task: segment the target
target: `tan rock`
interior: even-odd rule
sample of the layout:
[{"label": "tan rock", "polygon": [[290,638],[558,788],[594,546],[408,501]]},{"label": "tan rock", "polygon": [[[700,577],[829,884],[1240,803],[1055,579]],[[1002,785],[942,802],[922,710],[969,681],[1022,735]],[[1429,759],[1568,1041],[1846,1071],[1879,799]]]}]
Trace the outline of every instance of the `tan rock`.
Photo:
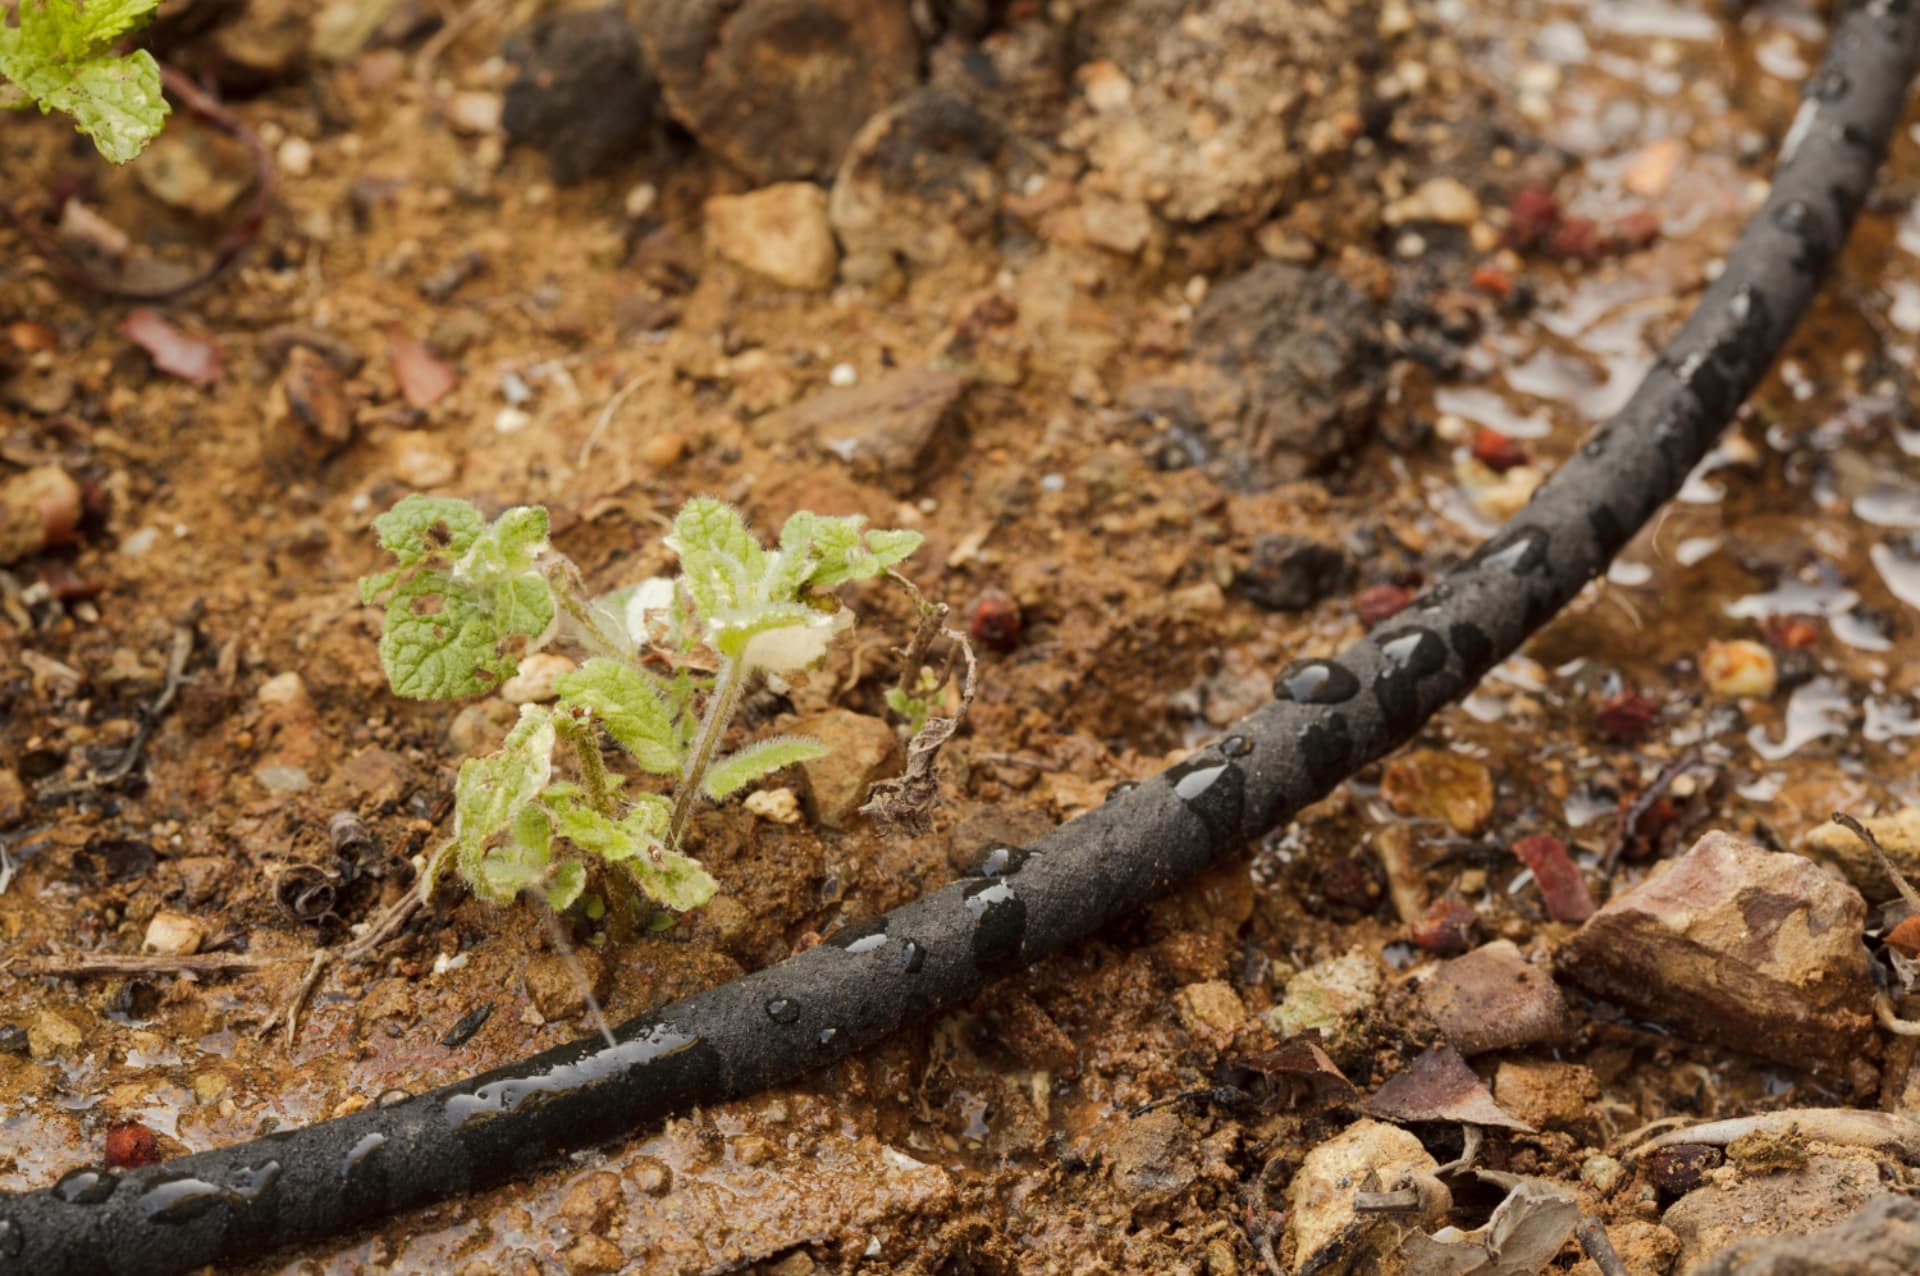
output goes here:
[{"label": "tan rock", "polygon": [[1469,225],[1481,215],[1481,205],[1476,195],[1463,183],[1452,177],[1440,177],[1426,181],[1410,194],[1388,205],[1381,216],[1388,225],[1422,222],[1459,226]]},{"label": "tan rock", "polygon": [[611,985],[611,973],[603,959],[591,949],[577,949],[573,955],[577,970],[559,953],[542,953],[527,961],[524,977],[529,997],[538,1013],[548,1021],[568,1021],[586,1012],[587,1004],[581,981],[591,988],[597,998],[604,998]]},{"label": "tan rock", "polygon": [[575,661],[554,652],[537,652],[522,659],[514,676],[506,680],[500,687],[501,698],[511,704],[539,703],[555,699],[558,693],[555,686],[557,679],[575,668]]},{"label": "tan rock", "polygon": [[1712,1182],[1689,1193],[1667,1210],[1661,1222],[1678,1238],[1680,1249],[1672,1276],[1689,1276],[1705,1267],[1712,1256],[1731,1245],[1761,1237],[1804,1236],[1846,1221],[1881,1191],[1881,1166],[1872,1156],[1821,1156],[1812,1157],[1804,1169],[1793,1172],[1734,1178],[1728,1183]]},{"label": "tan rock", "polygon": [[29,1054],[36,1060],[44,1060],[79,1053],[86,1044],[83,1029],[71,1019],[52,1010],[43,1008],[35,1013],[28,1025]]},{"label": "tan rock", "polygon": [[950,426],[967,387],[961,379],[941,370],[920,367],[895,370],[857,386],[827,389],[787,409],[763,417],[754,426],[754,435],[762,443],[814,444],[860,472],[894,479],[902,490],[910,486],[943,432]]},{"label": "tan rock", "polygon": [[627,1262],[625,1253],[613,1242],[597,1235],[579,1237],[564,1253],[563,1260],[570,1276],[607,1276],[625,1270]]},{"label": "tan rock", "polygon": [[1493,810],[1494,792],[1491,774],[1485,766],[1474,759],[1439,749],[1418,749],[1399,755],[1389,762],[1383,776],[1381,793],[1400,815],[1442,821],[1462,836],[1471,836],[1484,828]]},{"label": "tan rock", "polygon": [[1772,852],[1715,831],[1660,873],[1603,906],[1558,955],[1559,972],[1597,995],[1721,1045],[1796,1065],[1837,1067],[1858,1056],[1872,1036],[1872,991],[1862,933],[1866,907],[1860,895],[1834,874],[1797,855]]},{"label": "tan rock", "polygon": [[[1432,1176],[1438,1164],[1413,1134],[1389,1124],[1364,1118],[1307,1153],[1288,1190],[1291,1213],[1287,1225],[1296,1250],[1295,1271],[1361,1272],[1390,1270],[1385,1265],[1410,1232],[1441,1226],[1451,1203],[1447,1188]],[[1412,1186],[1419,1192],[1420,1208],[1408,1213],[1358,1214],[1354,1209],[1355,1188],[1370,1179],[1384,1192]]]},{"label": "tan rock", "polygon": [[147,951],[172,956],[190,955],[198,952],[207,937],[207,928],[200,919],[180,912],[161,910],[152,917],[144,937],[143,946]]},{"label": "tan rock", "polygon": [[1244,1004],[1235,989],[1224,980],[1210,980],[1184,986],[1176,992],[1174,999],[1175,1012],[1183,1027],[1190,1035],[1218,1046],[1227,1044],[1246,1020],[1247,1014]]},{"label": "tan rock", "polygon": [[1587,1122],[1587,1101],[1599,1097],[1599,1082],[1588,1068],[1577,1064],[1540,1060],[1510,1060],[1500,1063],[1493,1082],[1494,1101],[1506,1112],[1538,1129],[1574,1130]]},{"label": "tan rock", "polygon": [[827,755],[800,764],[807,796],[816,821],[828,829],[842,829],[852,822],[872,782],[898,770],[899,744],[891,725],[883,720],[836,708],[796,723],[797,733],[816,738],[828,747]]},{"label": "tan rock", "polygon": [[707,242],[711,249],[732,262],[789,288],[820,291],[833,283],[838,261],[838,252],[827,217],[827,194],[817,186],[806,182],[783,182],[738,196],[715,196],[704,203]]},{"label": "tan rock", "polygon": [[[1801,844],[1810,856],[1833,867],[1873,902],[1880,902],[1893,898],[1898,891],[1868,847],[1855,834],[1838,824],[1823,823],[1808,831]],[[1875,818],[1866,818],[1861,821],[1883,847],[1891,861],[1911,883],[1920,883],[1920,805]]]},{"label": "tan rock", "polygon": [[1466,1056],[1523,1045],[1548,1044],[1562,1040],[1571,1028],[1564,1000],[1548,969],[1531,965],[1511,941],[1499,940],[1442,964],[1421,990],[1422,1003],[1448,1041]]},{"label": "tan rock", "polygon": [[570,1184],[561,1200],[559,1212],[576,1235],[602,1232],[624,1204],[624,1192],[619,1176],[611,1172],[602,1170],[589,1173]]}]

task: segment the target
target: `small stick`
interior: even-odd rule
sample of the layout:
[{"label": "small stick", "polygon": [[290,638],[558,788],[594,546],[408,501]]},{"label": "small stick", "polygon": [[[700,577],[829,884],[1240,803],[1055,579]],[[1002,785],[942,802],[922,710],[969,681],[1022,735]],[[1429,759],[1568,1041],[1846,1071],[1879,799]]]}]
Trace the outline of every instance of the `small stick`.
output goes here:
[{"label": "small stick", "polygon": [[183,955],[90,953],[29,958],[18,968],[22,973],[60,977],[106,976],[136,974],[157,974],[262,969],[298,960],[297,956],[267,956],[237,953],[214,953]]},{"label": "small stick", "polygon": [[1604,1276],[1629,1276],[1628,1270],[1612,1244],[1599,1220],[1584,1216],[1576,1228],[1576,1235],[1583,1251],[1601,1270]]},{"label": "small stick", "polygon": [[1600,864],[1602,874],[1610,874],[1627,845],[1633,838],[1641,820],[1656,802],[1660,800],[1678,777],[1701,760],[1698,751],[1689,749],[1663,767],[1646,789],[1637,796],[1620,818],[1614,837]]},{"label": "small stick", "polygon": [[1831,817],[1832,821],[1849,830],[1873,852],[1882,870],[1891,880],[1902,900],[1914,914],[1920,914],[1920,895],[1898,868],[1875,835],[1860,821],[1850,814],[1843,812],[1834,812]]},{"label": "small stick", "polygon": [[184,679],[185,667],[194,647],[194,634],[191,626],[181,625],[174,630],[162,688],[154,700],[140,712],[135,737],[116,762],[105,771],[95,772],[78,781],[50,785],[37,791],[36,796],[43,801],[67,797],[117,784],[133,771],[143,756],[146,744],[161,718],[172,703]]},{"label": "small stick", "polygon": [[1362,1191],[1355,1194],[1352,1209],[1357,1214],[1401,1214],[1414,1212],[1419,1209],[1420,1197],[1416,1188],[1404,1188],[1393,1191]]}]

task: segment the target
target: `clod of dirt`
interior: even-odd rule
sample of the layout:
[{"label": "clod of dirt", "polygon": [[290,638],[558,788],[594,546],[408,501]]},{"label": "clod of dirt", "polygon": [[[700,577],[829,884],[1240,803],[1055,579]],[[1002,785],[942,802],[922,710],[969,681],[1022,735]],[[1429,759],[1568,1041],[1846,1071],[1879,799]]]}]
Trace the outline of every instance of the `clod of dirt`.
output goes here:
[{"label": "clod of dirt", "polygon": [[[1439,1165],[1414,1135],[1386,1123],[1362,1119],[1308,1153],[1290,1185],[1288,1230],[1295,1249],[1295,1272],[1358,1272],[1384,1270],[1386,1261],[1411,1233],[1443,1225],[1452,1200],[1449,1191],[1433,1174]],[[1372,1191],[1394,1191],[1409,1187],[1417,1193],[1418,1205],[1403,1213],[1356,1212],[1355,1201],[1363,1183]]]},{"label": "clod of dirt", "polygon": [[1174,1004],[1177,1017],[1190,1036],[1216,1046],[1227,1045],[1247,1019],[1246,1007],[1234,988],[1224,980],[1211,980],[1184,986],[1175,993]]},{"label": "clod of dirt", "polygon": [[832,284],[837,270],[838,251],[827,216],[827,195],[818,186],[804,182],[781,182],[740,195],[718,195],[703,204],[705,236],[709,248],[722,257],[787,288],[812,291],[823,290]]},{"label": "clod of dirt", "polygon": [[1484,764],[1454,752],[1435,749],[1422,749],[1396,755],[1384,768],[1381,793],[1399,815],[1441,821],[1461,836],[1472,836],[1484,828],[1493,810],[1494,792],[1491,774]]},{"label": "clod of dirt", "polygon": [[658,75],[667,108],[703,145],[758,182],[831,177],[860,126],[916,83],[920,46],[905,0],[628,0],[627,10]]},{"label": "clod of dirt", "polygon": [[828,389],[792,407],[761,419],[754,427],[756,436],[767,442],[813,443],[852,466],[856,473],[881,477],[896,494],[906,494],[919,479],[923,464],[955,421],[967,384],[948,372],[922,367],[896,370],[858,386]]},{"label": "clod of dirt", "polygon": [[41,1061],[79,1053],[85,1046],[85,1032],[70,1018],[50,1009],[41,1009],[29,1021],[27,1032],[30,1056]]},{"label": "clod of dirt", "polygon": [[1679,1239],[1682,1247],[1673,1276],[1691,1276],[1722,1250],[1738,1242],[1769,1236],[1805,1236],[1848,1220],[1881,1191],[1882,1165],[1870,1155],[1848,1156],[1813,1156],[1804,1170],[1710,1183],[1692,1191],[1666,1211],[1662,1221]]},{"label": "clod of dirt", "polygon": [[1920,1203],[1904,1195],[1885,1194],[1876,1196],[1848,1219],[1828,1228],[1799,1237],[1743,1240],[1721,1251],[1697,1269],[1697,1276],[1902,1276],[1920,1269]]},{"label": "clod of dirt", "polygon": [[527,963],[524,976],[527,993],[536,1011],[549,1022],[570,1022],[586,1012],[587,1002],[581,985],[583,978],[597,999],[603,1000],[611,986],[612,973],[603,959],[591,949],[581,949],[572,956],[577,968],[566,958],[556,953],[544,953],[531,958]]},{"label": "clod of dirt", "polygon": [[[1880,903],[1899,893],[1869,848],[1856,834],[1837,824],[1821,822],[1808,832],[1800,844],[1810,856],[1835,868],[1870,900]],[[1895,867],[1911,881],[1920,882],[1920,806],[1906,807],[1888,815],[1860,821],[1880,843]]]},{"label": "clod of dirt", "polygon": [[64,544],[73,539],[84,511],[81,486],[60,467],[47,464],[16,474],[0,483],[0,564],[10,563],[44,549]]},{"label": "clod of dirt", "polygon": [[1599,1082],[1591,1070],[1579,1064],[1527,1059],[1502,1061],[1496,1070],[1492,1090],[1495,1102],[1504,1111],[1538,1129],[1576,1130],[1587,1124],[1587,1102],[1600,1096]]},{"label": "clod of dirt", "polygon": [[1305,611],[1323,599],[1346,589],[1354,573],[1354,565],[1342,549],[1296,534],[1261,534],[1254,539],[1249,563],[1235,575],[1234,590],[1266,610],[1285,612]]},{"label": "clod of dirt", "polygon": [[508,38],[502,50],[506,60],[517,64],[520,72],[505,92],[501,121],[509,137],[545,152],[554,182],[562,186],[576,184],[644,151],[655,133],[660,114],[658,88],[633,29],[619,13],[599,7],[540,17]]},{"label": "clod of dirt", "polygon": [[899,769],[900,747],[892,727],[883,720],[841,709],[834,709],[796,722],[795,732],[815,738],[826,746],[827,755],[801,763],[807,800],[817,823],[828,829],[843,829],[853,821],[871,783]]},{"label": "clod of dirt", "polygon": [[1323,470],[1364,442],[1372,432],[1384,367],[1378,310],[1345,280],[1331,273],[1270,260],[1211,289],[1194,319],[1193,348],[1198,360],[1196,395],[1204,420],[1239,423],[1236,435],[1219,441],[1227,457],[1268,482],[1288,481]]},{"label": "clod of dirt", "polygon": [[1088,156],[1094,188],[1155,205],[1169,218],[1195,222],[1216,216],[1259,217],[1296,190],[1309,174],[1344,157],[1369,108],[1378,49],[1374,33],[1378,5],[1369,0],[1329,5],[1261,0],[1156,0],[1146,3],[1090,7],[1077,34],[1089,55],[1079,71],[1080,90],[1060,139]]},{"label": "clod of dirt", "polygon": [[602,1232],[624,1204],[624,1195],[619,1176],[603,1170],[586,1174],[569,1186],[561,1200],[559,1212],[577,1235]]},{"label": "clod of dirt", "polygon": [[1102,1148],[1114,1180],[1144,1208],[1169,1200],[1189,1188],[1199,1175],[1200,1163],[1198,1143],[1175,1110],[1161,1109],[1119,1122]]},{"label": "clod of dirt", "polygon": [[1862,935],[1866,907],[1860,895],[1838,878],[1799,856],[1771,852],[1723,833],[1712,832],[1660,874],[1612,900],[1590,920],[1559,955],[1558,971],[1597,995],[1732,1048],[1801,1066],[1840,1066],[1859,1055],[1872,1034],[1872,990]]},{"label": "clod of dirt", "polygon": [[611,1241],[599,1236],[591,1235],[578,1238],[564,1253],[563,1260],[569,1276],[607,1276],[627,1269],[627,1258],[623,1250]]},{"label": "clod of dirt", "polygon": [[854,138],[833,185],[828,209],[833,229],[848,254],[842,270],[854,282],[877,284],[892,277],[899,263],[937,267],[952,258],[967,241],[982,237],[994,226],[1003,182],[996,161],[1005,137],[999,124],[974,104],[940,89],[917,90],[873,117]]},{"label": "clod of dirt", "polygon": [[1461,957],[1442,963],[1421,990],[1422,1002],[1445,1038],[1467,1056],[1525,1045],[1548,1045],[1563,1040],[1571,1028],[1565,1001],[1547,970],[1529,964],[1511,940],[1497,940]]},{"label": "clod of dirt", "polygon": [[353,433],[352,407],[339,369],[322,355],[304,346],[294,346],[288,351],[287,362],[279,383],[280,399],[284,411],[269,430],[268,449],[284,462],[319,462],[350,443]]},{"label": "clod of dirt", "polygon": [[1404,1071],[1391,1078],[1361,1106],[1369,1115],[1398,1122],[1455,1122],[1530,1132],[1532,1127],[1502,1111],[1485,1085],[1451,1046],[1439,1045],[1426,1050]]},{"label": "clod of dirt", "polygon": [[1353,1062],[1364,1048],[1367,1032],[1381,994],[1382,979],[1378,963],[1366,952],[1357,950],[1300,971],[1288,981],[1283,1001],[1265,1015],[1267,1024],[1282,1037],[1290,1038],[1315,1030],[1328,1054],[1338,1062]]}]

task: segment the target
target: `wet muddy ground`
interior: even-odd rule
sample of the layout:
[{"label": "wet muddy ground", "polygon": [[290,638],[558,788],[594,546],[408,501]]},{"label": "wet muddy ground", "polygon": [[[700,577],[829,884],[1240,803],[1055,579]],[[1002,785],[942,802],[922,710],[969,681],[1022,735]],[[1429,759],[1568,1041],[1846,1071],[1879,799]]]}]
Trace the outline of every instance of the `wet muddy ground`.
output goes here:
[{"label": "wet muddy ground", "polygon": [[[210,30],[168,27],[169,57],[215,78],[279,162],[268,218],[241,265],[161,312],[165,336],[64,279],[18,229],[0,226],[0,484],[39,473],[78,521],[9,539],[0,600],[0,1190],[41,1187],[152,1133],[160,1156],[217,1146],[419,1091],[589,1031],[581,1000],[538,917],[462,899],[316,992],[294,1045],[268,1028],[318,946],[348,939],[445,834],[457,762],[498,737],[511,707],[404,703],[387,692],[354,580],[377,564],[369,520],[410,490],[553,508],[557,543],[604,589],[661,572],[665,518],[692,493],[726,496],[764,530],[800,506],[925,531],[913,579],[969,619],[994,590],[1017,602],[1021,624],[985,649],[980,694],[946,761],[936,831],[908,839],[833,815],[816,776],[791,824],[728,803],[698,818],[698,845],[724,896],[658,933],[624,937],[569,923],[615,1020],[738,975],[954,878],[983,841],[1023,841],[1178,757],[1269,697],[1274,669],[1343,646],[1474,546],[1630,391],[1755,206],[1825,27],[1813,5],[1761,3],[1739,20],[1683,2],[1218,4],[1016,4],[976,26],[963,4],[916,32],[919,98],[858,138],[834,186],[823,275],[817,197],[727,202],[795,174],[753,136],[705,144],[660,113],[626,155],[577,174],[501,131],[507,41],[536,5],[402,6],[354,48],[295,5],[229,5]],[[1918,806],[1920,429],[1907,408],[1920,330],[1920,141],[1904,132],[1841,267],[1775,372],[1683,494],[1580,601],[1394,762],[1364,774],[1231,866],[891,1044],[781,1090],[609,1143],[526,1181],[237,1271],[1249,1272],[1296,1261],[1285,1187],[1354,1110],[1232,1067],[1309,1023],[1352,1084],[1370,1095],[1440,1038],[1424,990],[1445,957],[1504,938],[1544,970],[1576,931],[1513,847],[1538,833],[1564,842],[1602,904],[1712,828],[1792,851],[1836,809],[1867,815]],[[1662,1221],[1675,1185],[1594,1163],[1645,1122],[1811,1106],[1906,1107],[1908,1051],[1881,1034],[1830,1067],[1770,1063],[1568,989],[1569,1020],[1535,1044],[1468,1055],[1523,1132],[1492,1129],[1480,1164],[1566,1184],[1639,1271],[1686,1270],[1706,1249]],[[208,254],[248,201],[247,153],[184,114],[129,171],[106,171],[54,121],[9,119],[0,155],[14,207],[105,269],[163,272]],[[754,703],[754,731],[837,709],[881,719],[911,615],[900,594],[861,586],[857,638],[789,693]],[[181,941],[260,962],[233,972],[44,975],[34,965]],[[1455,1222],[1476,1227],[1499,1193],[1454,1191]],[[1439,1161],[1460,1151],[1459,1126],[1414,1124]],[[177,642],[186,659],[176,696],[153,716]],[[329,836],[344,810],[367,838]]]}]

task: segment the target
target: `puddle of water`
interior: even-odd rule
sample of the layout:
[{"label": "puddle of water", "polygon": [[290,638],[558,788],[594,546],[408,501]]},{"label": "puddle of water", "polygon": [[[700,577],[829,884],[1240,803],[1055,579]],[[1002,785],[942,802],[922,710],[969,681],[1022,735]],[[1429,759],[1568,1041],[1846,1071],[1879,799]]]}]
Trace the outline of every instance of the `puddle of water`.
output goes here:
[{"label": "puddle of water", "polygon": [[1790,696],[1781,735],[1777,741],[1758,725],[1750,729],[1747,738],[1754,751],[1768,761],[1776,762],[1784,760],[1812,741],[1825,737],[1845,733],[1852,705],[1840,683],[1833,679],[1817,678],[1796,689]]},{"label": "puddle of water", "polygon": [[1889,591],[1898,599],[1909,606],[1920,610],[1920,560],[1914,557],[1910,547],[1903,547],[1894,541],[1874,544],[1869,551],[1869,557]]}]

